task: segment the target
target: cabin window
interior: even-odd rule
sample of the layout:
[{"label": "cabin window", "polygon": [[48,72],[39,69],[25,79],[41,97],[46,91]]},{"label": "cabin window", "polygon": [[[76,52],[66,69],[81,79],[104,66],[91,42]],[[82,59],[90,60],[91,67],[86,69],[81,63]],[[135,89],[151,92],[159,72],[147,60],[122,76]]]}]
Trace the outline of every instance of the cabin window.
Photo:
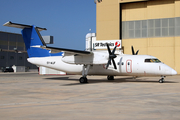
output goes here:
[{"label": "cabin window", "polygon": [[124,65],[124,62],[122,62],[121,65]]},{"label": "cabin window", "polygon": [[159,63],[162,62],[158,59],[145,59],[145,63]]}]

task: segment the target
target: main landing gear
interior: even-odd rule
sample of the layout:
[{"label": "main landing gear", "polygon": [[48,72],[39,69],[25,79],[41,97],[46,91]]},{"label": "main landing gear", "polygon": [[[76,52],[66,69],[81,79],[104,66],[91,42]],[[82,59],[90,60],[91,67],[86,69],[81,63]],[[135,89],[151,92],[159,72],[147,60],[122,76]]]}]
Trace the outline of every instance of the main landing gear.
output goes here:
[{"label": "main landing gear", "polygon": [[88,79],[85,77],[81,77],[79,80],[80,83],[88,83]]},{"label": "main landing gear", "polygon": [[161,76],[161,79],[159,79],[159,83],[163,83],[164,81],[165,76]]},{"label": "main landing gear", "polygon": [[110,80],[114,80],[114,76],[109,76],[108,74],[107,79]]},{"label": "main landing gear", "polygon": [[79,79],[80,84],[81,83],[88,83],[88,81],[87,77],[86,77],[90,68],[90,65],[83,65],[82,77]]},{"label": "main landing gear", "polygon": [[[80,84],[81,83],[88,83],[88,81],[87,77],[86,77],[89,71],[90,67],[90,65],[83,65],[82,77],[79,79]],[[114,76],[112,76],[108,75],[107,78],[109,80],[114,80]]]}]

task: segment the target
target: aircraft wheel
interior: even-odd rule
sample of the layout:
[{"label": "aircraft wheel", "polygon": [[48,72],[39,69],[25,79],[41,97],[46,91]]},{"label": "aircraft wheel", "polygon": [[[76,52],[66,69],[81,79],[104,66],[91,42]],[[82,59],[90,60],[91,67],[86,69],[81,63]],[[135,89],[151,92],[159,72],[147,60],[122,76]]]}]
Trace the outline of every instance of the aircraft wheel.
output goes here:
[{"label": "aircraft wheel", "polygon": [[107,76],[107,79],[110,80],[114,80],[114,76]]},{"label": "aircraft wheel", "polygon": [[88,81],[86,77],[81,77],[79,80],[80,83],[87,83]]},{"label": "aircraft wheel", "polygon": [[164,81],[163,77],[162,79],[159,80],[159,83],[163,83]]}]

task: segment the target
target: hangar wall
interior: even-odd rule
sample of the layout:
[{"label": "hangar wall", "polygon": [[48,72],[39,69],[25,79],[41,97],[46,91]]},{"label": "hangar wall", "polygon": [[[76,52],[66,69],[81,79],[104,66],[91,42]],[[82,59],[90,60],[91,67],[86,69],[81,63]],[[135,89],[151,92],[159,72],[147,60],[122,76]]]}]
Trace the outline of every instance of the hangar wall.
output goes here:
[{"label": "hangar wall", "polygon": [[96,34],[97,40],[104,40],[115,39],[119,39],[119,5],[117,0],[104,0],[100,3],[97,3],[96,6]]},{"label": "hangar wall", "polygon": [[139,49],[140,50],[139,54],[145,54],[152,55],[159,58],[163,62],[176,70],[180,75],[180,62],[179,64],[180,59],[179,55],[180,47],[180,0],[122,0],[102,0],[102,2],[96,4],[97,8],[97,26],[96,30],[97,34],[97,40],[120,39],[122,39],[122,44],[125,54],[131,54],[131,45],[133,45],[135,49]]},{"label": "hangar wall", "polygon": [[12,67],[13,65],[20,66],[25,66],[29,69],[37,69],[37,67],[36,66],[32,64],[27,61],[28,56],[26,51],[24,42],[21,34],[12,33],[0,31],[0,71],[1,73],[1,69],[2,69],[6,67]]}]

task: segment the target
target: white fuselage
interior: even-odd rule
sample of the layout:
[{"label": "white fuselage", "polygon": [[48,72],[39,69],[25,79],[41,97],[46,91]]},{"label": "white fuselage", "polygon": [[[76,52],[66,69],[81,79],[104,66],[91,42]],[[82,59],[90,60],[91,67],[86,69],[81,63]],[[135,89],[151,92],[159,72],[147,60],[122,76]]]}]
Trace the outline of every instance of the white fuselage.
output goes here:
[{"label": "white fuselage", "polygon": [[[174,75],[178,73],[173,69],[165,64],[161,62],[156,63],[152,62],[145,62],[145,59],[158,59],[154,57],[147,55],[119,55],[114,59],[118,68],[116,69],[115,70],[113,65],[109,65],[109,67],[110,68],[106,69],[106,64],[101,64],[91,65],[90,69],[89,70],[88,75],[101,75],[124,76],[165,76]],[[82,64],[69,64],[62,61],[62,56],[51,56],[49,57],[40,57],[28,58],[28,61],[33,64],[40,66],[42,66],[58,70],[63,71],[68,73],[81,75],[82,74],[83,66]]]}]

